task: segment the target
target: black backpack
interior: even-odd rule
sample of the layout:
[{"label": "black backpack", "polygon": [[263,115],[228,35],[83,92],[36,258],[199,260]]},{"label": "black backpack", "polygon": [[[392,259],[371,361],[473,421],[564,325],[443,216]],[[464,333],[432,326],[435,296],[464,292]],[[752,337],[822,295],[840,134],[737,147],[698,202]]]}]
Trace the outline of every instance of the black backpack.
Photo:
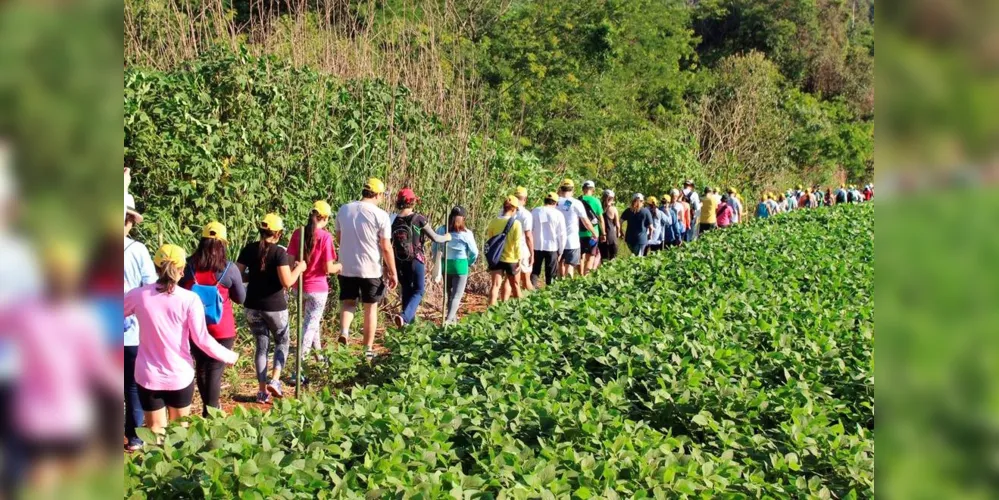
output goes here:
[{"label": "black backpack", "polygon": [[596,234],[599,230],[599,225],[600,219],[599,217],[589,203],[584,200],[580,200],[584,207],[585,212],[594,229],[593,233]]},{"label": "black backpack", "polygon": [[412,214],[405,217],[397,216],[392,223],[391,230],[391,237],[395,258],[398,260],[406,262],[414,260],[418,252],[419,230],[421,229],[415,227],[412,222],[416,214]]}]

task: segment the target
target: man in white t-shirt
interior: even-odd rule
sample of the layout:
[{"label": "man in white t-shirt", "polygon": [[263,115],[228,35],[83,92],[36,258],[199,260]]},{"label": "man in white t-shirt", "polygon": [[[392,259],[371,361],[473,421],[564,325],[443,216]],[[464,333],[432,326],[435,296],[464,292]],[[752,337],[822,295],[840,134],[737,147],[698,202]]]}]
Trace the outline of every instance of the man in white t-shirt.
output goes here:
[{"label": "man in white t-shirt", "polygon": [[559,190],[560,197],[557,203],[557,208],[562,212],[565,222],[567,237],[565,248],[562,253],[559,266],[560,270],[559,274],[563,277],[572,277],[578,272],[581,259],[581,243],[579,237],[580,225],[592,233],[594,229],[592,224],[588,219],[585,208],[580,200],[573,197],[574,189],[574,182],[566,178],[561,184]]},{"label": "man in white t-shirt", "polygon": [[386,287],[393,290],[397,285],[397,274],[391,240],[391,227],[389,215],[378,205],[385,197],[385,185],[380,179],[369,178],[362,190],[362,200],[342,205],[337,213],[335,232],[342,271],[338,277],[342,307],[341,314],[341,331],[340,342],[346,344],[349,338],[349,328],[353,320],[358,300],[362,302],[364,315],[363,328],[363,340],[366,347],[366,356],[369,360],[374,358],[373,343],[377,323],[378,303],[385,297]]},{"label": "man in white t-shirt", "polygon": [[542,271],[544,269],[546,285],[550,285],[556,275],[559,258],[565,248],[567,236],[565,224],[565,219],[560,211],[556,207],[559,196],[555,193],[548,193],[544,199],[544,205],[535,208],[532,213],[534,260],[531,279],[536,287]]},{"label": "man in white t-shirt", "polygon": [[[528,195],[527,189],[521,185],[515,189],[514,196],[521,202],[514,217],[521,225],[523,236],[520,242],[522,258],[520,262],[517,278],[522,291],[533,291],[535,288],[532,283],[531,277],[534,261],[533,220],[531,212],[526,208]],[[511,290],[508,281],[504,281],[502,293],[502,301],[510,298]]]},{"label": "man in white t-shirt", "polygon": [[695,240],[699,234],[698,223],[700,219],[702,205],[693,180],[687,180],[684,184],[683,194],[687,199],[691,207],[691,228],[686,234],[688,242]]}]

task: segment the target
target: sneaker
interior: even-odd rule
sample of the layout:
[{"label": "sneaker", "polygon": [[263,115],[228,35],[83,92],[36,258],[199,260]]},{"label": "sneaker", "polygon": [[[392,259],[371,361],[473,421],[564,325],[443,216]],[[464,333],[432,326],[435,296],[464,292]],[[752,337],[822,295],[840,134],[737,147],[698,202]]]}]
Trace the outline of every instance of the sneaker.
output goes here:
[{"label": "sneaker", "polygon": [[133,453],[138,451],[142,449],[143,445],[143,441],[137,438],[133,439],[130,439],[128,443],[125,447],[125,451],[129,453]]},{"label": "sneaker", "polygon": [[406,324],[401,315],[396,315],[392,318],[394,323],[397,328],[402,328],[407,325]]},{"label": "sneaker", "polygon": [[259,404],[266,404],[270,402],[270,396],[266,391],[264,392],[258,392],[256,398],[256,403]]},{"label": "sneaker", "polygon": [[283,398],[282,383],[278,380],[272,380],[266,387],[267,392],[272,396],[276,398]]},{"label": "sneaker", "polygon": [[377,357],[377,353],[372,349],[368,348],[365,352],[365,357],[368,362],[372,361]]},{"label": "sneaker", "polygon": [[338,339],[339,344],[347,345],[349,340],[349,338],[347,334],[341,334]]}]

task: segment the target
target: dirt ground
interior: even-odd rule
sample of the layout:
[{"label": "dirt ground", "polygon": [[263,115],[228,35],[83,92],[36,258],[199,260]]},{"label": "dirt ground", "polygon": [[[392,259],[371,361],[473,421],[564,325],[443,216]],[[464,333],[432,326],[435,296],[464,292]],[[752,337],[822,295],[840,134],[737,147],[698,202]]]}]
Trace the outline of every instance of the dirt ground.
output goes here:
[{"label": "dirt ground", "polygon": [[[223,376],[220,403],[224,412],[231,413],[236,406],[268,410],[272,404],[256,404],[255,399],[258,387],[256,380],[253,363],[255,345],[245,326],[238,324],[238,335],[234,349],[240,353],[240,359],[235,366],[227,368]],[[472,273],[459,312],[459,318],[485,310],[488,304],[489,276],[486,272]],[[441,285],[435,284],[428,280],[427,287],[418,315],[422,321],[428,321],[440,325],[442,321],[443,290]],[[322,326],[321,342],[324,347],[334,345],[339,331],[339,304],[332,296],[327,305]],[[387,328],[395,328],[388,319],[400,310],[400,300],[397,293],[393,293],[381,308],[381,316],[375,338],[375,349],[384,352],[382,342]],[[282,378],[286,378],[285,397],[292,397],[295,388],[286,382],[293,374],[296,349],[295,318],[292,314],[291,343],[287,366]],[[200,394],[196,392],[191,414],[200,414],[202,405]],[[354,334],[350,340],[350,345],[361,346],[361,336]],[[310,387],[311,391],[321,390],[321,387]]]}]

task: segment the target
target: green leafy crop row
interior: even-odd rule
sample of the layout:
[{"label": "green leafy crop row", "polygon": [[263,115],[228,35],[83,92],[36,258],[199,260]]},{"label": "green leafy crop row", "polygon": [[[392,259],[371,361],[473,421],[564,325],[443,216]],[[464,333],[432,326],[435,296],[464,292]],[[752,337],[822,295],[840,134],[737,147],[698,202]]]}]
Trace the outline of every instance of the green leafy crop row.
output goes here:
[{"label": "green leafy crop row", "polygon": [[721,496],[850,498],[874,496],[873,291],[873,206],[852,206],[798,212],[709,234],[696,244],[644,260],[624,259],[602,267],[593,277],[561,282],[526,299],[503,304],[447,330],[424,324],[388,338],[391,356],[372,367],[351,365],[367,384],[342,393],[282,401],[268,414],[238,409],[232,416],[210,420],[193,419],[190,428],[172,428],[163,448],[152,447],[125,464],[126,497],[227,498],[660,498]]}]

